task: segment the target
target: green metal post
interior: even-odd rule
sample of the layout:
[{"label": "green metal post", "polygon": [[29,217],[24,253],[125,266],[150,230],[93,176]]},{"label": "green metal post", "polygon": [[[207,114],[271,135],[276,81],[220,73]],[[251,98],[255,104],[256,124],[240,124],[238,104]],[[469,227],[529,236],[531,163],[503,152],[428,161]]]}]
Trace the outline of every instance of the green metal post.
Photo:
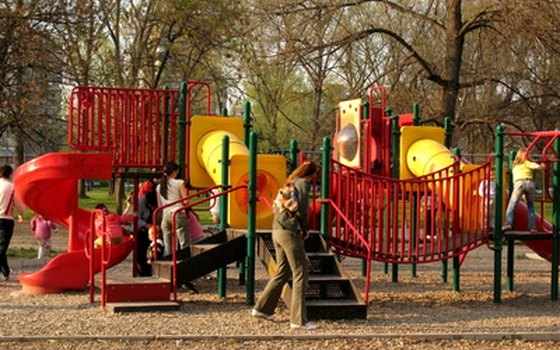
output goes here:
[{"label": "green metal post", "polygon": [[[229,188],[229,144],[230,140],[229,136],[224,136],[222,140],[221,172],[221,182],[224,189]],[[227,219],[228,195],[219,196],[219,214],[220,218],[218,227],[220,232],[225,232],[228,226]],[[225,266],[218,269],[217,273],[218,275],[218,293],[219,297],[224,298],[226,295],[227,273],[227,267]]]},{"label": "green metal post", "polygon": [[502,224],[502,209],[503,205],[502,201],[503,195],[503,172],[504,150],[504,136],[505,134],[503,125],[499,125],[496,130],[495,161],[495,185],[496,183],[494,214],[495,219],[494,248],[494,296],[493,301],[496,303],[501,303],[501,280],[502,268],[501,264],[502,256],[502,245],[503,233],[501,228]]},{"label": "green metal post", "polygon": [[[362,115],[364,120],[368,120],[370,119],[369,110],[369,103],[368,101],[364,101],[361,106],[362,110]],[[367,273],[367,260],[362,258],[361,263],[361,273],[363,277],[365,277]],[[367,171],[370,169],[364,169]]]},{"label": "green metal post", "polygon": [[[396,179],[400,177],[399,172],[400,148],[400,137],[399,116],[394,114],[391,118],[391,146],[392,150],[391,159],[391,176]],[[399,265],[393,262],[392,267],[392,282],[398,282],[398,275]]]},{"label": "green metal post", "polygon": [[445,137],[444,142],[445,146],[449,148],[452,143],[453,133],[452,118],[450,117],[445,117],[444,122],[444,127]]},{"label": "green metal post", "polygon": [[254,305],[255,287],[255,256],[256,234],[256,210],[257,198],[256,194],[257,184],[257,135],[255,132],[251,132],[249,138],[249,167],[248,190],[248,207],[247,240],[247,272],[246,295],[246,305]]},{"label": "green metal post", "polygon": [[243,132],[244,138],[244,143],[248,148],[249,146],[249,142],[250,134],[252,126],[251,119],[251,103],[248,101],[246,101],[243,108],[243,122],[244,134]]},{"label": "green metal post", "polygon": [[[445,136],[444,140],[444,144],[447,148],[451,148],[452,143],[453,129],[452,124],[452,120],[449,116],[444,119],[444,132]],[[448,260],[446,259],[447,260],[442,260],[441,269],[441,275],[442,283],[447,283],[448,281]]]},{"label": "green metal post", "polygon": [[[558,300],[558,283],[559,271],[558,267],[559,261],[559,250],[560,226],[560,201],[558,200],[560,197],[560,162],[554,162],[553,169],[553,195],[554,195],[552,219],[553,223],[552,253],[551,262],[551,300],[556,301]],[[557,155],[560,154],[560,140],[557,138],[554,142],[555,151]]]},{"label": "green metal post", "polygon": [[322,145],[322,158],[321,197],[323,201],[321,205],[321,234],[323,238],[327,239],[330,231],[329,218],[329,205],[324,200],[330,199],[330,163],[332,150],[331,141],[330,137],[324,137]]},{"label": "green metal post", "polygon": [[[460,291],[460,263],[459,256],[455,256],[452,263],[453,265],[453,277],[452,290],[456,292]],[[457,229],[459,225],[459,203],[454,203],[453,218],[453,228],[454,234],[458,233]],[[456,179],[453,183],[453,190],[456,196],[459,192],[459,183]],[[459,148],[455,148],[453,152],[456,159],[460,159],[461,155]],[[454,171],[457,176],[460,172],[460,165],[456,165]]]},{"label": "green metal post", "polygon": [[[515,241],[511,239],[507,239],[506,264],[506,290],[510,291],[514,291],[514,276],[515,272],[514,268],[515,260]],[[513,162],[515,158],[516,152],[511,150],[509,153],[507,167],[508,189],[508,193],[511,194],[513,190],[513,175],[511,171],[513,167]]]},{"label": "green metal post", "polygon": [[420,123],[420,108],[418,103],[414,103],[413,106],[413,124],[414,126],[418,126]]},{"label": "green metal post", "polygon": [[[418,213],[418,200],[417,196],[413,193],[412,206],[412,222],[411,227],[413,247],[416,245],[417,223],[416,225]],[[418,103],[413,103],[413,126],[419,126],[420,122],[420,108]],[[411,277],[417,277],[417,264],[411,264]]]},{"label": "green metal post", "polygon": [[369,110],[369,103],[368,101],[364,101],[362,104],[362,115],[364,120],[368,120],[370,119]]},{"label": "green metal post", "polygon": [[297,140],[293,139],[290,142],[290,146],[288,164],[289,169],[290,173],[296,169],[298,165],[298,162],[299,148]]},{"label": "green metal post", "polygon": [[221,112],[221,116],[228,116],[228,111],[227,107],[223,107],[220,112]]},{"label": "green metal post", "polygon": [[186,110],[187,98],[188,90],[186,82],[182,82],[180,87],[179,108],[180,117],[179,120],[179,157],[178,162],[181,169],[185,170],[185,162],[186,158],[185,154],[186,150],[186,135],[187,119]]}]

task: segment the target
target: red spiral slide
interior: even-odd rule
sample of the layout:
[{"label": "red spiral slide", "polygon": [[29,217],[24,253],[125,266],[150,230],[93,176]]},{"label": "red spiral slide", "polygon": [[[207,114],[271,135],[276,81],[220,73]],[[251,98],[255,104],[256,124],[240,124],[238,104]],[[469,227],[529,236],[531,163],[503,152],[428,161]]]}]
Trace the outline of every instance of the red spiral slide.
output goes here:
[{"label": "red spiral slide", "polygon": [[[40,270],[36,272],[18,275],[25,292],[35,294],[56,293],[68,290],[81,290],[86,288],[89,280],[89,263],[85,253],[85,233],[89,227],[90,217],[90,211],[78,207],[78,179],[93,179],[110,178],[112,170],[112,155],[107,153],[88,154],[84,153],[49,153],[25,163],[16,170],[14,180],[17,197],[30,209],[68,228],[68,252],[59,254]],[[126,239],[122,243],[110,246],[108,267],[114,266],[126,258],[133,248],[133,239]],[[94,252],[94,274],[100,271],[100,252],[98,248]]]}]

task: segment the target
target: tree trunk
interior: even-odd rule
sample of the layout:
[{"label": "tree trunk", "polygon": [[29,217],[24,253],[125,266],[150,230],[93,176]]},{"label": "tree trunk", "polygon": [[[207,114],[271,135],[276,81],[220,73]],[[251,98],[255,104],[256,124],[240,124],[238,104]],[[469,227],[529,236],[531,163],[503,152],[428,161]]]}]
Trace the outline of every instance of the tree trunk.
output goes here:
[{"label": "tree trunk", "polygon": [[460,85],[460,73],[462,61],[462,57],[464,42],[464,37],[461,33],[462,23],[462,12],[461,10],[462,0],[447,0],[447,14],[445,19],[446,25],[446,49],[444,69],[442,78],[445,82],[442,88],[442,94],[441,119],[448,117],[455,117],[456,106]]},{"label": "tree trunk", "polygon": [[14,158],[14,162],[16,167],[24,163],[25,161],[25,155],[24,138],[22,134],[19,130],[15,130],[15,141]]}]

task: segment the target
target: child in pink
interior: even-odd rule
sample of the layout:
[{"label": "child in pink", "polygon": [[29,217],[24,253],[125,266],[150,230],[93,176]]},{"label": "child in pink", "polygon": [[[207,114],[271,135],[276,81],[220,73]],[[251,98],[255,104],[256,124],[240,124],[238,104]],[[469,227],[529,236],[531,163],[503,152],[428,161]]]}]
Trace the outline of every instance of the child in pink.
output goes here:
[{"label": "child in pink", "polygon": [[123,230],[122,223],[130,222],[133,221],[136,215],[118,215],[109,211],[106,205],[101,203],[96,206],[96,210],[97,209],[103,210],[105,219],[105,231],[103,228],[103,215],[97,215],[95,219],[95,227],[97,231],[97,238],[94,243],[95,247],[100,247],[102,242],[99,236],[104,230],[110,237],[110,243],[117,244],[122,241],[123,234]]},{"label": "child in pink", "polygon": [[30,223],[34,236],[38,243],[38,252],[37,259],[41,259],[46,255],[44,254],[52,249],[51,237],[52,235],[51,229],[57,231],[56,225],[50,220],[44,217],[39,214],[36,214]]}]

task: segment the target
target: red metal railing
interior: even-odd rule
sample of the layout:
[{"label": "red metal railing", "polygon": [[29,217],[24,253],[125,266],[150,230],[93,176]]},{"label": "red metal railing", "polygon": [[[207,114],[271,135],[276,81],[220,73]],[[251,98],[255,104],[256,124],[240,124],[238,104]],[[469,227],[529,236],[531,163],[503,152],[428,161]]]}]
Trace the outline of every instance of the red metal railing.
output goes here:
[{"label": "red metal railing", "polygon": [[[479,194],[480,183],[490,178],[491,160],[468,172],[460,172],[458,162],[452,167],[418,179],[401,180],[371,175],[359,171],[334,161],[331,172],[333,187],[337,191],[332,200],[343,215],[334,216],[329,241],[336,251],[342,254],[367,259],[370,254],[372,260],[395,263],[425,263],[447,259],[484,244],[489,238],[491,225],[489,215],[491,209],[490,186]],[[371,254],[364,245],[360,238],[363,237],[371,250]],[[348,222],[354,223],[352,228]]]},{"label": "red metal railing", "polygon": [[[222,185],[215,185],[217,186],[210,187],[197,192],[186,197],[159,207],[154,210],[152,222],[157,222],[157,218],[160,212],[164,209],[189,200],[190,199],[205,195],[206,197],[183,206],[174,210],[172,218],[171,237],[171,247],[177,247],[176,228],[176,217],[178,213],[185,210],[206,202],[214,201],[221,196],[226,195],[230,193],[248,187],[246,186],[239,186],[217,193],[213,193],[211,192],[216,189],[222,189]],[[177,266],[177,257],[176,249],[171,249],[172,269],[171,274],[173,290],[174,290],[173,295],[174,301],[177,301],[177,280],[176,276]],[[153,241],[156,243],[159,235],[158,225],[154,225],[154,236]],[[154,259],[158,260],[157,250],[154,250]]]},{"label": "red metal railing", "polygon": [[372,254],[372,248],[368,243],[364,235],[358,231],[354,225],[350,221],[347,216],[345,216],[335,202],[329,199],[321,201],[329,204],[333,209],[338,219],[343,221],[345,225],[355,238],[356,237],[362,247],[361,248],[366,250],[366,277],[364,297],[365,303],[367,304],[369,299],[369,295],[371,275],[371,263],[373,255]]},{"label": "red metal railing", "polygon": [[[95,279],[95,272],[94,268],[96,251],[94,247],[94,242],[97,236],[103,237],[103,244],[105,241],[104,233],[106,230],[106,222],[105,211],[98,209],[91,210],[90,219],[90,225],[84,240],[84,252],[89,264],[89,293],[90,303],[94,303]],[[105,282],[105,270],[103,267],[104,260],[103,251],[106,249],[105,244],[102,245],[100,256],[102,267],[101,293],[102,299],[102,306],[105,306],[104,292],[105,290],[104,286]],[[102,219],[102,232],[98,232],[98,227],[95,226],[95,219],[99,215]]]},{"label": "red metal railing", "polygon": [[[171,235],[171,247],[174,247],[171,250],[172,266],[172,270],[171,274],[173,290],[173,300],[177,302],[177,250],[174,248],[177,247],[177,234],[176,236],[177,225],[176,220],[179,213],[203,203],[234,192],[241,189],[246,189],[248,186],[238,186],[226,190],[216,194],[213,194],[204,198],[200,199],[176,209],[173,212],[172,218]],[[202,190],[197,193],[186,198],[184,200],[206,194],[214,188],[220,187],[222,186],[215,186],[215,187]]]},{"label": "red metal railing", "polygon": [[68,144],[76,150],[97,150],[108,151],[113,153],[115,167],[155,167],[175,159],[178,110],[177,106],[178,90],[89,87],[75,87],[70,94],[69,101]]},{"label": "red metal railing", "polygon": [[[542,193],[539,194],[535,200],[539,205],[539,209],[538,211],[541,218],[552,219],[546,215],[545,204],[553,202],[553,197],[551,192],[552,186],[552,172],[551,165],[555,162],[560,162],[560,156],[555,148],[555,143],[560,137],[560,131],[540,131],[527,133],[517,132],[508,132],[507,135],[510,136],[524,137],[531,138],[531,141],[527,147],[528,160],[535,162],[541,162],[545,168],[542,172],[538,172],[537,179],[540,177],[540,181]],[[536,159],[531,156],[533,154],[540,154],[540,159]],[[547,231],[546,227],[543,227],[543,231]]]}]

